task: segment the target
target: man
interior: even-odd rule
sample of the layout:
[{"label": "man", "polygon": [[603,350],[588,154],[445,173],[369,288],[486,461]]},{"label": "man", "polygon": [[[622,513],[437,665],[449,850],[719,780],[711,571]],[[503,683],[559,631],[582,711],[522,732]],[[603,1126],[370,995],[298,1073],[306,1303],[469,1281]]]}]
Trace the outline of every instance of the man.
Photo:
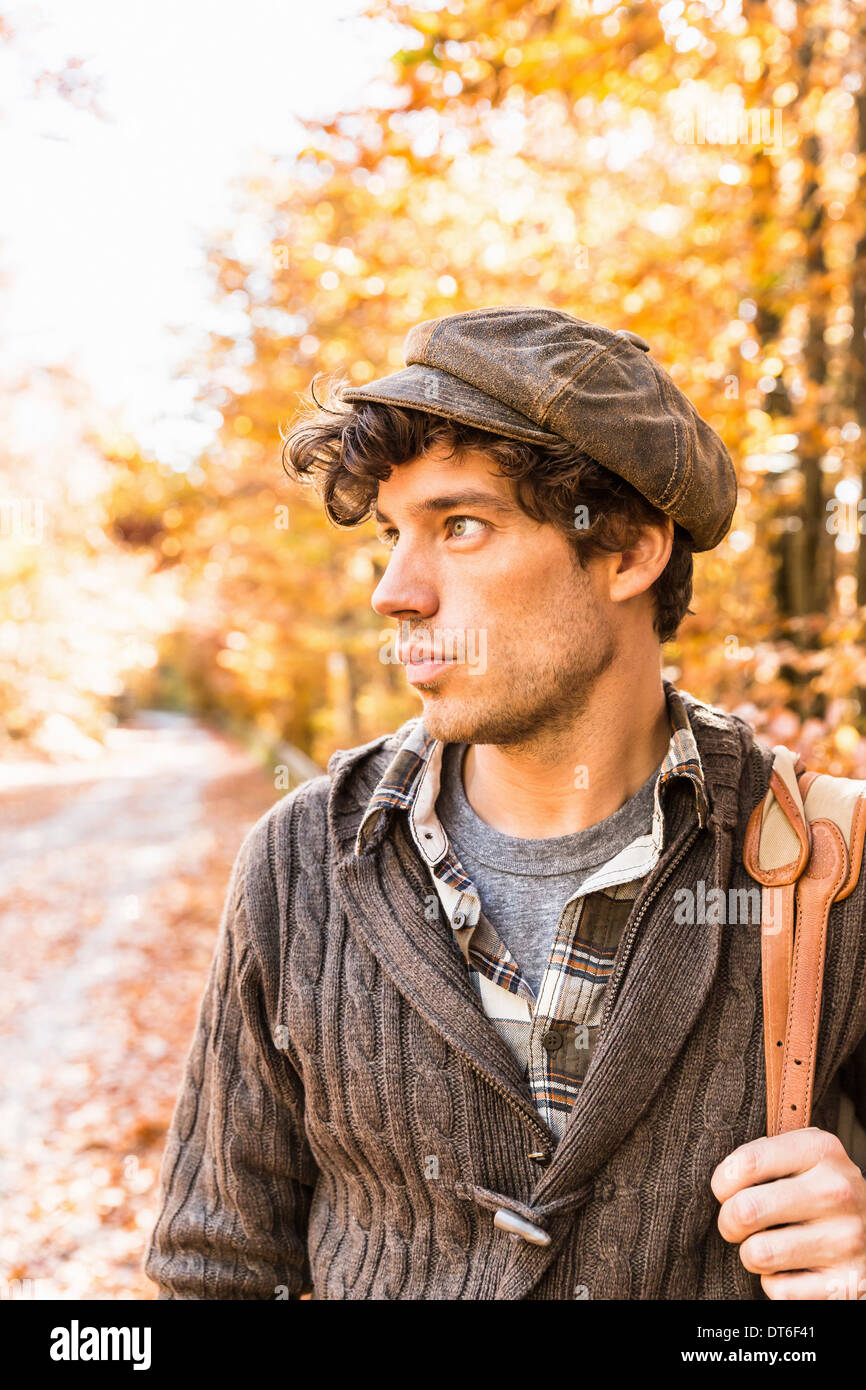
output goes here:
[{"label": "man", "polygon": [[416,325],[407,336],[404,369],[361,387],[345,387],[291,429],[283,453],[295,477],[315,480],[334,523],[353,526],[374,512],[390,556],[372,607],[398,624],[398,656],[424,707],[395,733],[332,755],[326,774],[293,791],[253,828],[239,855],[164,1160],[162,1208],[145,1265],[163,1297],[367,1299],[812,1299],[866,1286],[866,1181],[834,1133],[843,1082],[866,1123],[866,946],[864,884],[832,908],[812,1129],[766,1138],[759,923],[677,908],[719,892],[740,902],[756,887],[741,864],[746,821],[767,790],[772,755],[743,723],[662,681],[659,643],[673,636],[691,598],[692,552],[715,546],[731,525],[736,480],[727,450],[633,333],[600,327],[544,307],[485,308]]}]

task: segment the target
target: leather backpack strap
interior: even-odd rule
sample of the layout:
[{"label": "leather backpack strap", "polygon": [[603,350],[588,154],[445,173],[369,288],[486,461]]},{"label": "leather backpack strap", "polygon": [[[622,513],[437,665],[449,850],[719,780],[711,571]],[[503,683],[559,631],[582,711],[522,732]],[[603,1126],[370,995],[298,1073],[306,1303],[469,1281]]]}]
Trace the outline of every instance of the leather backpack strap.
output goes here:
[{"label": "leather backpack strap", "polygon": [[809,1126],[810,1122],[827,932],[830,907],[848,875],[849,857],[843,835],[835,823],[825,818],[811,823],[812,851],[808,865],[796,885],[795,935],[789,1000],[777,1106],[773,1134]]},{"label": "leather backpack strap", "polygon": [[866,833],[866,782],[810,772],[802,772],[797,779],[812,837],[812,857],[796,886],[794,958],[790,983],[790,996],[776,1124],[778,1133],[810,1125],[829,913],[831,904],[851,894],[859,876]]},{"label": "leather backpack strap", "polygon": [[858,880],[866,835],[866,782],[807,771],[796,755],[782,745],[776,746],[768,793],[751,815],[744,846],[744,866],[762,885],[762,973],[768,1136],[810,1124],[829,912],[832,903],[849,895]]},{"label": "leather backpack strap", "polygon": [[761,913],[762,988],[768,1136],[777,1132],[794,947],[795,892],[797,882],[807,863],[811,850],[811,832],[796,777],[798,762],[790,750],[781,745],[776,748],[768,792],[749,817],[742,858],[748,873],[762,884]]},{"label": "leather backpack strap", "polygon": [[764,1028],[764,1046],[767,1102],[768,1134],[776,1133],[775,1122],[778,1115],[788,1014],[789,984],[793,946],[796,884],[762,889],[762,981]]}]

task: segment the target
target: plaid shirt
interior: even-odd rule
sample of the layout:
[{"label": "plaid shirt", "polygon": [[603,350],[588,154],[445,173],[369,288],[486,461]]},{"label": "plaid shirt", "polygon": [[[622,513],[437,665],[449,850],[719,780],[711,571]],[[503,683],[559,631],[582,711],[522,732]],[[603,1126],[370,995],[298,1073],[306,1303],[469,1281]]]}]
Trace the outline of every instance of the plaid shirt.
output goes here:
[{"label": "plaid shirt", "polygon": [[619,942],[644,876],[655,866],[663,847],[665,825],[660,789],[674,777],[686,777],[694,786],[698,824],[705,826],[709,809],[700,757],[684,705],[674,685],[664,681],[672,737],[655,783],[652,828],[595,870],[563,906],[537,999],[509,950],[483,912],[478,892],[462,867],[435,812],[445,745],[429,735],[420,719],[377,785],[359,826],[355,850],[360,853],[385,807],[405,810],[412,837],[430,871],[434,893],[430,893],[426,915],[435,922],[441,903],[485,1013],[521,1064],[537,1110],[556,1138],[560,1138],[586,1072],[599,1031],[605,993]]}]

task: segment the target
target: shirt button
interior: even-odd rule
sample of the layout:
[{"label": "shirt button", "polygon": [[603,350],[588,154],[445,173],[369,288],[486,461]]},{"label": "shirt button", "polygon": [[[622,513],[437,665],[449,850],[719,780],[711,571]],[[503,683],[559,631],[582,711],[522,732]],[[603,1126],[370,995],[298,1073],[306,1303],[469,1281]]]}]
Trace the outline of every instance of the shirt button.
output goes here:
[{"label": "shirt button", "polygon": [[453,921],[454,928],[460,928],[466,923],[466,914],[461,911],[459,911],[454,914]]},{"label": "shirt button", "polygon": [[561,1034],[555,1031],[548,1031],[543,1034],[541,1038],[541,1043],[547,1052],[556,1052],[562,1047],[563,1041]]}]

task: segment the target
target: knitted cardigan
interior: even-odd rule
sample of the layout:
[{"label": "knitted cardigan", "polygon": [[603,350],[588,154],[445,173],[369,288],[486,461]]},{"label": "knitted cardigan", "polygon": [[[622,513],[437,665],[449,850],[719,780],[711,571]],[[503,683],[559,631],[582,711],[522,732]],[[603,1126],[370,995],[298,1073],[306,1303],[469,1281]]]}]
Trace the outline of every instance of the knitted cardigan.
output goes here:
[{"label": "knitted cardigan", "polygon": [[[664,790],[668,831],[661,859],[644,882],[617,954],[628,952],[612,1007],[563,1137],[558,1143],[538,1115],[513,1054],[486,1019],[447,921],[426,919],[429,879],[399,809],[384,818],[363,854],[353,852],[359,820],[380,777],[416,718],[393,734],[332,755],[327,771],[286,795],[251,830],[238,854],[161,1168],[161,1206],[144,1265],[163,1299],[408,1299],[763,1299],[760,1283],[717,1229],[718,1204],[709,1186],[713,1169],[735,1147],[765,1132],[759,925],[675,921],[676,889],[754,889],[740,862],[747,818],[767,789],[772,755],[743,721],[682,693],[697,740],[712,806],[707,827],[696,828],[692,791],[675,780]],[[841,1080],[866,1125],[866,943],[863,875],[851,896],[831,908],[812,1124],[836,1128]],[[528,1243],[493,1225],[499,1207],[529,1218],[552,1237],[548,1246]]]}]

